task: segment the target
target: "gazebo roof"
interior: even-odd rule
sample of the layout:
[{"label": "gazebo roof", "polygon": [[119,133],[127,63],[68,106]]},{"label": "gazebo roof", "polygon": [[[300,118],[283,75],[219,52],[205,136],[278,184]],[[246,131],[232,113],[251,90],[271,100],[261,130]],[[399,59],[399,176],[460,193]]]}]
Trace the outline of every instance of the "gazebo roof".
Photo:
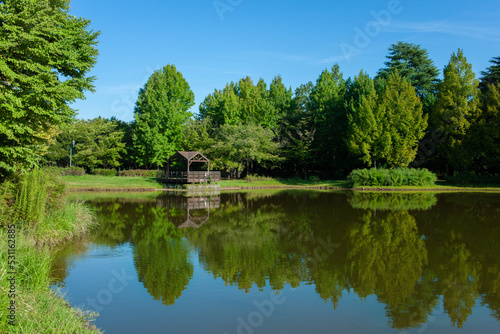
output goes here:
[{"label": "gazebo roof", "polygon": [[209,159],[204,156],[201,152],[197,151],[178,151],[168,159],[169,161],[173,159],[178,157],[182,157],[188,161],[189,162],[209,162]]}]

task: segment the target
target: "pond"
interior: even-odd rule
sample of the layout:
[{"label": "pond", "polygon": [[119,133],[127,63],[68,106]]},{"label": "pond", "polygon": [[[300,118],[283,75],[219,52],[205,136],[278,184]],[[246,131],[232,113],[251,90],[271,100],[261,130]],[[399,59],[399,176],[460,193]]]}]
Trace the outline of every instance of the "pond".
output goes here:
[{"label": "pond", "polygon": [[484,193],[427,193],[329,192],[290,190],[277,191],[230,192],[204,197],[136,195],[86,198],[87,202],[96,210],[100,225],[90,236],[59,250],[54,268],[54,285],[72,305],[100,313],[94,325],[110,333],[418,333],[500,333],[500,195]]}]

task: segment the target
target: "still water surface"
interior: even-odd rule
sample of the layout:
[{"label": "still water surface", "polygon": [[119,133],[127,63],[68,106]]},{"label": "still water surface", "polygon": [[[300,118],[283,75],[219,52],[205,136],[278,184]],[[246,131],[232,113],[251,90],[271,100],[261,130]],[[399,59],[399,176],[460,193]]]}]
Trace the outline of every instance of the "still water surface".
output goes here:
[{"label": "still water surface", "polygon": [[443,194],[421,193],[352,193],[301,191],[259,191],[242,193],[226,193],[210,197],[158,196],[144,195],[86,199],[98,214],[100,226],[89,238],[76,242],[61,250],[54,266],[54,282],[72,305],[100,312],[95,325],[109,333],[376,333],[500,333],[500,195],[479,193]]}]

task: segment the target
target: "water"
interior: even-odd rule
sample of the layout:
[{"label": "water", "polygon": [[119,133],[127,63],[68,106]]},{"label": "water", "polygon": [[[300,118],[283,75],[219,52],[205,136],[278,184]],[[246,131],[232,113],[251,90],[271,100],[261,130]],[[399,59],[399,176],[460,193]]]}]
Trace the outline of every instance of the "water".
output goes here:
[{"label": "water", "polygon": [[130,195],[126,198],[114,197],[88,199],[88,203],[98,212],[100,228],[88,238],[78,241],[59,251],[54,268],[54,281],[72,305],[100,312],[95,325],[109,333],[445,333],[500,333],[500,195],[481,193],[442,194],[420,193],[344,193],[293,190],[223,193],[219,196],[190,198],[175,196]]}]

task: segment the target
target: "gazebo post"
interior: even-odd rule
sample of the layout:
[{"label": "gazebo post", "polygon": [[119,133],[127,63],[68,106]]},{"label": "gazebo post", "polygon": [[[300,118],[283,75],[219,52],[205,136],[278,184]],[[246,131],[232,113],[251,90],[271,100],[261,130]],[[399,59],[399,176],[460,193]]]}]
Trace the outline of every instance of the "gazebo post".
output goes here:
[{"label": "gazebo post", "polygon": [[189,153],[187,153],[187,183],[189,183],[190,177],[189,178],[190,174],[190,164]]}]

